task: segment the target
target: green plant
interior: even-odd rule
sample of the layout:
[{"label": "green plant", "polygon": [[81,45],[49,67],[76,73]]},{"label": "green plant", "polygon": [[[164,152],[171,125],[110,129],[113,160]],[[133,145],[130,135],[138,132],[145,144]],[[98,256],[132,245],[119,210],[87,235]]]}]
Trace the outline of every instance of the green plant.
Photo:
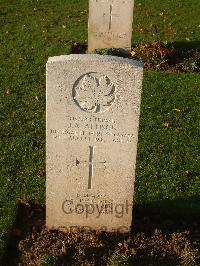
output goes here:
[{"label": "green plant", "polygon": [[179,63],[177,66],[180,71],[189,72],[200,72],[200,50],[194,50],[196,51],[192,51],[188,52],[187,58],[184,59],[183,62]]},{"label": "green plant", "polygon": [[127,56],[127,52],[126,51],[122,49],[112,48],[107,48],[103,49],[96,49],[94,52],[94,53],[102,55],[106,55],[119,56],[119,57],[121,56],[125,57],[123,56]]},{"label": "green plant", "polygon": [[43,256],[40,263],[40,266],[57,266],[58,264],[58,259],[55,255],[51,254],[47,254]]},{"label": "green plant", "polygon": [[129,259],[125,254],[121,254],[115,253],[110,257],[110,259],[107,265],[108,266],[128,266],[129,264]]}]

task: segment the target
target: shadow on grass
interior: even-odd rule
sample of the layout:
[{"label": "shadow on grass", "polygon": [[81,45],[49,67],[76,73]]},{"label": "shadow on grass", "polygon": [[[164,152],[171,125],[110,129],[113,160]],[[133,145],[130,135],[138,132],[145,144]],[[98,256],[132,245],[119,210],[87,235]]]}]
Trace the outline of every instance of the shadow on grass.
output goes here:
[{"label": "shadow on grass", "polygon": [[[142,234],[151,235],[156,230],[161,230],[165,235],[169,235],[175,233],[187,231],[189,232],[189,237],[195,241],[200,241],[200,198],[191,198],[189,199],[183,199],[171,201],[164,201],[154,202],[150,204],[142,205],[135,205],[133,212],[133,230],[129,236],[133,236],[137,234]],[[45,210],[44,206],[20,202],[18,208],[18,214],[10,236],[5,256],[4,256],[2,265],[18,265],[20,258],[20,254],[18,248],[20,241],[26,239],[28,236],[36,234],[44,230],[45,222]],[[123,241],[127,234],[106,233],[102,232],[98,237],[99,241],[106,243],[104,247],[98,246],[90,246],[86,251],[84,256],[89,259],[95,257],[97,261],[103,256],[107,256],[110,251],[114,250],[118,243]],[[173,259],[169,258],[165,258],[164,260],[155,258],[151,258],[142,258],[139,264],[136,261],[134,265],[173,265],[177,265]],[[70,255],[66,258],[68,262],[73,261],[73,252],[70,252]],[[56,230],[51,234],[57,235]]]},{"label": "shadow on grass", "polygon": [[[178,42],[169,43],[166,45],[174,47],[179,53],[186,52],[189,50],[193,50],[195,49],[200,50],[200,41],[190,41],[184,42],[176,41]],[[69,53],[74,54],[86,54],[87,52],[87,46],[86,44],[78,43],[74,43],[73,45],[72,43],[71,52]]]},{"label": "shadow on grass", "polygon": [[194,198],[156,201],[148,204],[139,204],[135,205],[133,212],[133,223],[132,228],[133,232],[151,232],[159,228],[167,232],[176,232],[182,230],[189,230],[192,232],[194,228],[193,227],[194,224],[200,226],[200,197],[194,197]]},{"label": "shadow on grass", "polygon": [[170,66],[176,66],[177,70],[179,70],[179,72],[196,72],[198,73],[200,69],[200,41],[195,41],[193,42],[176,42],[169,44],[169,47],[173,47],[174,51],[174,52],[168,61]]},{"label": "shadow on grass", "polygon": [[200,41],[189,41],[185,42],[187,41],[182,42],[180,41],[176,41],[178,42],[174,42],[170,44],[175,47],[178,51],[178,49],[181,50],[196,49],[200,49]]},{"label": "shadow on grass", "polygon": [[72,44],[72,45],[70,53],[73,54],[86,54],[87,52],[87,47],[88,49],[87,45],[79,43],[76,43]]},{"label": "shadow on grass", "polygon": [[17,214],[9,239],[6,252],[2,260],[2,265],[10,266],[13,265],[18,265],[19,257],[20,255],[18,249],[19,242],[23,239],[25,239],[28,234],[39,230],[44,226],[45,222],[45,207],[40,205],[19,202],[18,207]]}]

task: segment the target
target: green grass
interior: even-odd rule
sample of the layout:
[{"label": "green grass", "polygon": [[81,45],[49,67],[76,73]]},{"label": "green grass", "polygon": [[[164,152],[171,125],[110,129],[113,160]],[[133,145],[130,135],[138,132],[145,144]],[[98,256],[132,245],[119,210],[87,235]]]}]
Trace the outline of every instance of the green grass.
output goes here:
[{"label": "green grass", "polygon": [[183,42],[199,41],[200,25],[198,17],[199,17],[200,1],[198,0],[180,0],[172,1],[168,0],[164,1],[160,0],[139,0],[135,2],[135,15],[134,26],[135,32],[133,35],[133,42],[139,42],[158,39],[167,42]]},{"label": "green grass", "polygon": [[[177,201],[178,205],[180,200],[193,199],[200,199],[200,163],[199,165],[200,157],[199,151],[200,147],[199,134],[200,113],[199,115],[200,99],[200,76],[195,74],[175,74],[153,73],[149,73],[145,75],[143,86],[139,139],[137,169],[136,192],[136,202],[142,204],[150,202],[163,200],[166,201]],[[199,201],[193,207],[198,206],[200,211]]]},{"label": "green grass", "polygon": [[[39,1],[13,0],[0,0],[0,7],[0,99],[0,118],[1,128],[0,135],[1,139],[0,146],[0,196],[0,254],[4,251],[9,232],[15,220],[19,199],[44,204],[45,188],[45,65],[47,58],[51,56],[70,53],[71,45],[76,42],[87,43],[87,29],[88,1],[84,0]],[[139,151],[137,168],[136,199],[138,203],[150,202],[167,199],[172,200],[186,198],[199,198],[199,172],[197,148],[198,113],[199,108],[198,101],[200,79],[198,75],[164,74],[149,73],[145,75],[142,102],[142,109],[139,144]],[[198,21],[199,0],[183,1],[142,0],[135,3],[135,17],[133,43],[159,38],[163,41],[176,41],[183,42],[187,40],[196,41],[198,36],[199,28]],[[158,14],[164,10],[166,21]],[[175,108],[185,110],[179,113],[174,111]],[[169,123],[168,129],[161,126],[165,123]],[[170,31],[169,22],[173,27],[174,34]],[[149,26],[155,24],[161,30],[155,31],[156,26]],[[184,130],[177,131],[178,127]]]}]

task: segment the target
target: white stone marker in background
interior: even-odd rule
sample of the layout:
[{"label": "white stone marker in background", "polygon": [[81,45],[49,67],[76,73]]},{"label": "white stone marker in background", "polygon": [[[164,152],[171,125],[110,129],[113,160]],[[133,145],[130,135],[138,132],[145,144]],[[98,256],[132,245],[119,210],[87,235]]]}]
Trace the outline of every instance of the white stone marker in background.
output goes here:
[{"label": "white stone marker in background", "polygon": [[96,49],[107,48],[120,48],[123,50],[127,51],[131,49],[132,28],[133,20],[133,12],[134,0],[89,0],[89,12],[88,35],[88,53],[92,52]]},{"label": "white stone marker in background", "polygon": [[138,132],[143,68],[139,62],[117,57],[94,55],[68,55],[49,58],[47,65],[47,151],[46,216],[46,223],[48,228],[67,230],[76,226],[79,228],[86,227],[93,229],[112,231],[118,230],[129,231],[132,218],[132,203],[133,199]]}]

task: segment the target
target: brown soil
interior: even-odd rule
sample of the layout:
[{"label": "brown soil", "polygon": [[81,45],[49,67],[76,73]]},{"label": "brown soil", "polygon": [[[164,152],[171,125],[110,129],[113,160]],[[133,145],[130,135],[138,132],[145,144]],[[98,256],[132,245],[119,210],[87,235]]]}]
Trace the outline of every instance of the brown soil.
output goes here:
[{"label": "brown soil", "polygon": [[[175,72],[180,73],[180,72],[191,73],[191,72],[198,73],[200,72],[200,54],[199,43],[193,48],[185,46],[180,47],[175,44],[166,44],[162,42],[158,41],[152,41],[150,42],[142,43],[132,48],[130,54],[122,54],[121,49],[98,49],[95,51],[97,54],[118,56],[127,57],[134,60],[140,60],[144,65],[144,70],[148,71]],[[83,54],[87,53],[87,45],[77,43],[72,44],[71,54]]]},{"label": "brown soil", "polygon": [[[4,259],[4,265],[98,265],[171,265],[182,265],[186,266],[199,265],[200,251],[200,232],[199,227],[200,223],[194,222],[190,224],[169,220],[163,220],[159,217],[136,217],[134,227],[136,231],[129,234],[121,234],[101,232],[72,232],[66,233],[55,231],[48,231],[45,227],[45,213],[43,207],[24,203],[20,204],[18,219],[12,233],[7,253]],[[56,258],[57,262],[53,264],[42,264],[43,260],[45,256],[52,256]],[[115,264],[123,258],[127,259],[126,262],[131,264]]]}]

